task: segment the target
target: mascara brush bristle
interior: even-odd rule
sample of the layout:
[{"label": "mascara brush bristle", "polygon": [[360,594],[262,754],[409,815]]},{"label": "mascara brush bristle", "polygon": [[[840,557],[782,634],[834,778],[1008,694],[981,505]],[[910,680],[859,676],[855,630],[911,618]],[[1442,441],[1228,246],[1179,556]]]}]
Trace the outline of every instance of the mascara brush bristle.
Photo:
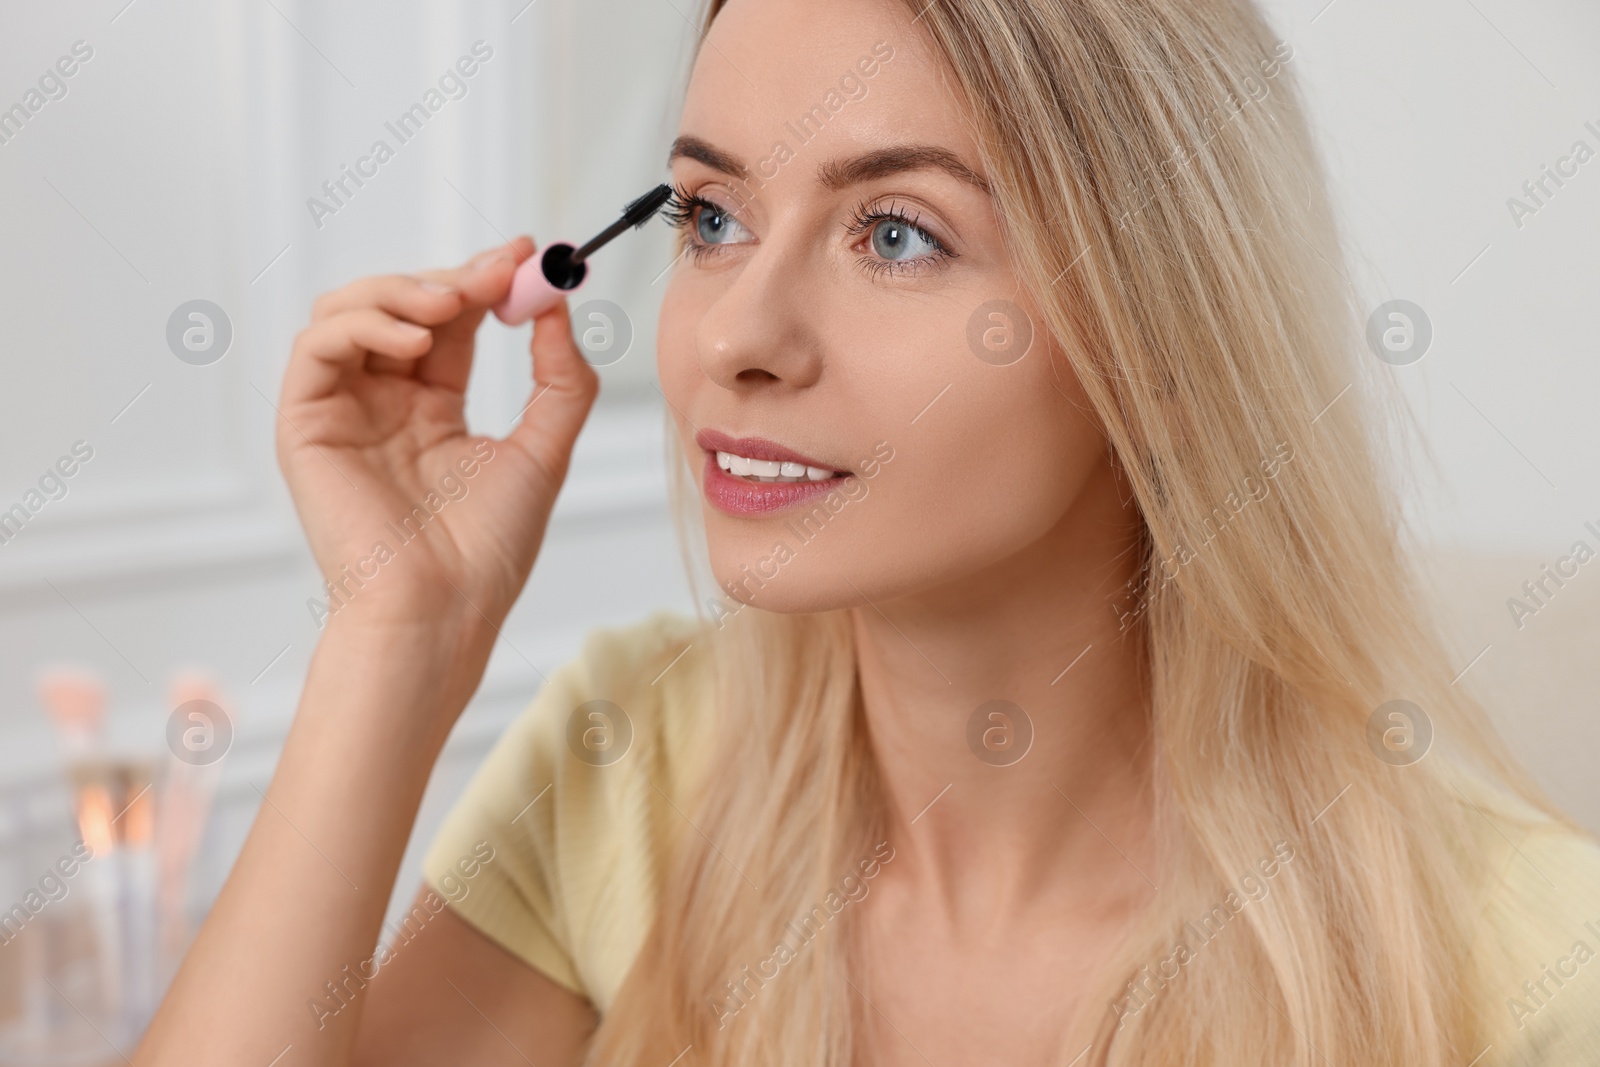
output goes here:
[{"label": "mascara brush bristle", "polygon": [[637,227],[642,226],[651,219],[670,198],[673,190],[671,185],[663,183],[631,202],[624,209],[623,218],[628,224]]},{"label": "mascara brush bristle", "polygon": [[621,217],[595,237],[574,251],[570,258],[572,264],[582,263],[587,257],[630,227],[640,227],[657,213],[671,196],[672,186],[662,183],[626,206]]}]

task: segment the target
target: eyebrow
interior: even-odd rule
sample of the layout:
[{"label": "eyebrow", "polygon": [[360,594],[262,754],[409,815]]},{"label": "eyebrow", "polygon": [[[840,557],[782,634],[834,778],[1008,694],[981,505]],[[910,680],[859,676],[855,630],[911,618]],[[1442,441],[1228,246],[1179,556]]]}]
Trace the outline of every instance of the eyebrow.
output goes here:
[{"label": "eyebrow", "polygon": [[707,142],[691,135],[684,135],[675,139],[669,152],[668,165],[679,158],[688,158],[700,162],[714,170],[742,180],[749,180],[749,171],[736,157],[719,149]]},{"label": "eyebrow", "polygon": [[988,182],[959,159],[953,152],[938,146],[913,144],[880,149],[847,159],[829,161],[818,168],[819,179],[826,188],[835,191],[878,178],[898,173],[921,169],[941,170],[987,194],[990,192]]},{"label": "eyebrow", "polygon": [[[948,149],[932,145],[909,144],[873,150],[853,157],[825,162],[818,168],[818,179],[824,187],[833,191],[894,174],[923,169],[941,170],[987,194],[991,192],[987,180],[969,167]],[[676,138],[672,146],[668,162],[681,158],[693,159],[719,172],[744,181],[749,181],[749,171],[738,158],[691,134]]]}]

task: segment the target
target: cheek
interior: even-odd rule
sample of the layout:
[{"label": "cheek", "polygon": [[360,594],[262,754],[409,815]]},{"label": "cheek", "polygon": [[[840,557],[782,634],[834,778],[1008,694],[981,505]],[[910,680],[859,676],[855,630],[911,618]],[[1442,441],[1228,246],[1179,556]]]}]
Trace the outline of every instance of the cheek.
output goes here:
[{"label": "cheek", "polygon": [[[1059,392],[1044,352],[1034,352],[1010,367],[993,367],[976,360],[963,347],[945,363],[949,372],[931,388],[919,380],[922,402],[911,409],[918,421],[901,420],[894,437],[895,457],[871,484],[872,495],[859,514],[859,536],[833,559],[818,558],[819,572],[830,565],[853,567],[862,593],[873,599],[904,594],[962,578],[1028,548],[1049,532],[1073,504],[1086,480],[1103,464],[1103,448],[1094,426]],[[950,386],[925,412],[920,408],[946,385]]]},{"label": "cheek", "polygon": [[[739,601],[772,611],[818,611],[902,596],[958,580],[1031,547],[1059,524],[1105,458],[1103,443],[1064,359],[1039,335],[1020,359],[1002,366],[969,343],[969,319],[996,292],[1017,290],[987,277],[969,291],[948,291],[921,301],[823,285],[808,306],[800,341],[825,353],[822,376],[801,390],[752,393],[735,404],[702,370],[696,344],[703,319],[716,306],[716,288],[675,276],[663,300],[657,335],[658,373],[695,491],[690,513],[702,517],[712,570],[731,611]],[[730,516],[706,504],[701,490],[704,459],[686,419],[728,414],[747,401],[752,405],[746,427],[804,428],[807,439],[826,447],[826,458],[856,470],[855,488],[762,518]]]},{"label": "cheek", "polygon": [[[678,379],[686,369],[694,369],[694,330],[702,310],[695,307],[692,293],[674,277],[669,283],[660,308],[656,338],[658,373],[663,384]],[[669,399],[678,400],[669,394]]]},{"label": "cheek", "polygon": [[959,580],[1028,548],[1058,524],[1104,456],[1098,432],[1064,394],[1077,392],[1075,381],[1058,382],[1043,347],[1006,368],[983,363],[967,349],[963,315],[949,323],[920,316],[893,326],[835,320],[842,332],[828,339],[831,381],[811,411],[858,461],[856,493],[758,522],[734,519],[704,507],[713,573],[732,599],[775,611],[819,611],[899,597]]},{"label": "cheek", "polygon": [[674,419],[684,453],[692,459],[697,451],[692,440],[694,430],[685,424],[683,415],[689,411],[695,391],[705,380],[698,362],[695,345],[695,332],[703,311],[695,305],[694,297],[674,281],[669,286],[662,303],[658,321],[656,344],[657,371],[662,393],[668,404],[668,417]]}]

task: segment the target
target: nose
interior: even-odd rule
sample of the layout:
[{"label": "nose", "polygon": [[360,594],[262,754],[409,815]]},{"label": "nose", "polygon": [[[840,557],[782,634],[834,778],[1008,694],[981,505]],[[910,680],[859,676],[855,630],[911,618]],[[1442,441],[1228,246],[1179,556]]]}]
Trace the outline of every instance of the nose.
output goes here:
[{"label": "nose", "polygon": [[770,243],[762,245],[733,273],[731,282],[704,314],[696,336],[696,349],[703,374],[720,386],[738,394],[777,387],[802,388],[815,384],[822,372],[823,360],[819,336],[815,327],[817,308],[804,294],[816,287],[805,276],[807,258]]}]

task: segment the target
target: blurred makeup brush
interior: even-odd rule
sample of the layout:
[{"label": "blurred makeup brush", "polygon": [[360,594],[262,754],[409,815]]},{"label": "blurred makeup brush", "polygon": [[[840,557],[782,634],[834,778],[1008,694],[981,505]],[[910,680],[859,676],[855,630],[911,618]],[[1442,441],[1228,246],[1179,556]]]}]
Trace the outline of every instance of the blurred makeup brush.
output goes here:
[{"label": "blurred makeup brush", "polygon": [[96,675],[86,669],[69,667],[55,667],[41,671],[38,683],[39,694],[55,728],[65,753],[69,759],[88,755],[99,747],[103,725],[106,700],[106,686]]},{"label": "blurred makeup brush", "polygon": [[[202,842],[226,752],[200,762],[184,759],[174,750],[166,765],[158,810],[157,832],[160,940],[163,960],[174,965],[185,949],[188,935],[186,909],[192,864]],[[169,684],[169,703],[174,710],[192,702],[204,702],[231,723],[233,717],[226,708],[220,689],[212,678],[196,670],[176,673]],[[209,723],[211,741],[215,741],[218,723]],[[223,727],[231,738],[231,727]]]}]

